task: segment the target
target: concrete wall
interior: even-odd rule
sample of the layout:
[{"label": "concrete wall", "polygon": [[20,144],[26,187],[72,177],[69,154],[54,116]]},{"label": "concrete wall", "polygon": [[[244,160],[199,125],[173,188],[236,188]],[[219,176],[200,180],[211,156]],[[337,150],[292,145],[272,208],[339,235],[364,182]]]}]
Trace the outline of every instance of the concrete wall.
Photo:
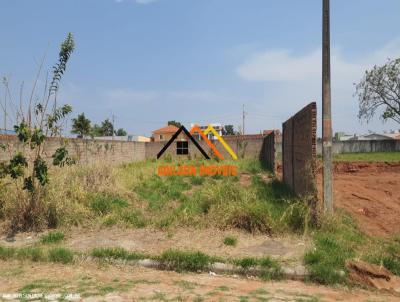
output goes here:
[{"label": "concrete wall", "polygon": [[[112,163],[120,163],[144,160],[145,158],[145,142],[109,141],[94,140],[78,139],[71,139],[49,138],[46,140],[44,152],[45,159],[50,160],[56,149],[64,144],[69,153],[69,156],[83,163],[95,162],[98,161]],[[19,150],[23,150],[24,146],[18,140],[15,136],[0,136],[0,143],[6,147],[6,151],[0,151],[0,161],[9,160],[11,155]]]},{"label": "concrete wall", "polygon": [[296,194],[303,195],[311,195],[316,196],[316,182],[315,175],[316,153],[316,103],[314,102],[306,106],[283,124],[282,151],[283,180]]},{"label": "concrete wall", "polygon": [[[350,141],[334,142],[332,146],[332,151],[334,154],[345,153],[371,152],[391,152],[400,151],[400,140],[364,140],[362,141]],[[317,153],[320,154],[322,153],[322,146],[321,142],[318,142],[317,147]]]}]

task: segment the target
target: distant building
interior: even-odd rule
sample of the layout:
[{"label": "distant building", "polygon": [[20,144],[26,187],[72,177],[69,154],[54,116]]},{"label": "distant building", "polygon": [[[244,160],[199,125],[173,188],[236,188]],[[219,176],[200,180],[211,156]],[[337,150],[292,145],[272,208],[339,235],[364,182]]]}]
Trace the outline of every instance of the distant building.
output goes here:
[{"label": "distant building", "polygon": [[[179,128],[173,125],[168,125],[168,126],[152,131],[153,134],[152,139],[154,142],[158,142],[169,141],[172,137],[178,130]],[[180,133],[178,138],[177,139],[177,140],[186,141],[187,139],[186,135],[184,133]]]},{"label": "distant building", "polygon": [[[212,123],[210,124],[219,135],[222,136],[222,131],[223,127],[221,123]],[[195,123],[191,123],[191,128],[196,125],[203,131],[207,129],[208,127],[208,125],[204,126],[204,125],[202,126]],[[207,134],[207,138],[210,140],[217,140],[217,137],[211,132]],[[195,133],[194,135],[193,133],[193,137],[199,140],[201,140],[201,138],[199,134]]]},{"label": "distant building", "polygon": [[16,132],[13,130],[8,130],[0,129],[0,134],[3,135],[16,135]]},{"label": "distant building", "polygon": [[362,135],[354,134],[350,135],[342,132],[336,132],[335,135],[335,141],[352,141],[357,140],[361,141],[370,140],[400,140],[400,133],[398,132],[386,133],[371,133]]}]

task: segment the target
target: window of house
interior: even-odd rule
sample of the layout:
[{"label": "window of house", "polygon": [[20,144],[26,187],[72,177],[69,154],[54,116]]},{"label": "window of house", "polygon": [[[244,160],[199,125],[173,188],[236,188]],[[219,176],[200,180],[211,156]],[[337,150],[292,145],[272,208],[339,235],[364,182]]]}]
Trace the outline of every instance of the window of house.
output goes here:
[{"label": "window of house", "polygon": [[158,136],[160,137],[160,140],[163,140],[164,139],[163,135]]},{"label": "window of house", "polygon": [[178,141],[177,144],[177,155],[187,155],[188,153],[188,142],[186,141]]}]

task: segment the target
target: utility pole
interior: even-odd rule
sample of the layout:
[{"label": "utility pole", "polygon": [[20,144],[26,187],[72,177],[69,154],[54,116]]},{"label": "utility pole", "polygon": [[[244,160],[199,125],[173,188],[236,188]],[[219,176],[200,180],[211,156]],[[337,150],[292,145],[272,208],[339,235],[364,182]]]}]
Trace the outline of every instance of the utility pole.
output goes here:
[{"label": "utility pole", "polygon": [[113,113],[112,115],[112,140],[114,140],[115,129],[114,125],[115,121],[115,117]]},{"label": "utility pole", "polygon": [[242,135],[246,134],[245,133],[245,114],[244,105],[243,103],[242,116]]},{"label": "utility pole", "polygon": [[7,86],[5,90],[4,103],[4,134],[7,134]]},{"label": "utility pole", "polygon": [[324,211],[327,213],[333,213],[332,175],[332,131],[331,108],[331,89],[330,54],[330,0],[323,0],[323,29],[322,40],[323,44],[322,51],[322,129],[323,143],[322,147],[323,153],[323,191]]}]

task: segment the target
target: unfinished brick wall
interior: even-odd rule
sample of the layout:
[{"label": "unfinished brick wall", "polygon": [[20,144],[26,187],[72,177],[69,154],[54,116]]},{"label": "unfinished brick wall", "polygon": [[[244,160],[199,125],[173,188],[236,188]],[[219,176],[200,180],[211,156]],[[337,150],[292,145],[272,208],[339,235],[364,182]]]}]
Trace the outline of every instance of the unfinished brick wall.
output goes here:
[{"label": "unfinished brick wall", "polygon": [[280,136],[279,131],[275,130],[273,132],[263,138],[263,142],[262,147],[260,153],[260,161],[263,166],[264,167],[271,170],[275,173],[277,169],[277,152],[276,145],[278,140]]},{"label": "unfinished brick wall", "polygon": [[316,103],[312,102],[297,113],[292,117],[283,123],[282,154],[283,180],[297,195],[311,195],[316,196],[316,180],[315,175],[316,153]]},{"label": "unfinished brick wall", "polygon": [[[263,135],[257,135],[253,137],[247,137],[243,139],[236,137],[229,138],[225,137],[224,138],[226,142],[234,152],[235,152],[239,159],[243,158],[250,159],[258,159],[262,148],[263,140]],[[157,153],[162,149],[167,142],[147,142],[146,145],[146,159],[154,159],[157,157]],[[188,144],[189,148],[189,153],[191,158],[203,158],[203,156],[193,143],[190,140]],[[165,152],[161,157],[165,157],[168,153],[171,158],[175,158],[179,157],[183,158],[182,155],[176,155],[176,142],[174,142]],[[232,159],[231,155],[227,152],[223,145],[218,141],[213,141],[213,143],[220,152],[224,157],[226,159]],[[203,141],[199,141],[200,145],[207,154],[211,155],[212,153],[211,148]]]},{"label": "unfinished brick wall", "polygon": [[[144,160],[145,158],[145,142],[109,141],[97,140],[75,139],[71,138],[67,139],[53,138],[48,138],[46,141],[44,151],[44,156],[46,160],[51,160],[51,155],[54,154],[55,150],[64,144],[71,157],[82,163],[90,163],[98,161],[105,163],[114,163],[116,164]],[[0,162],[9,160],[11,155],[18,151],[23,151],[24,145],[19,142],[16,136],[10,136],[2,135],[0,138],[0,144],[4,146],[5,150],[0,150]]]}]

